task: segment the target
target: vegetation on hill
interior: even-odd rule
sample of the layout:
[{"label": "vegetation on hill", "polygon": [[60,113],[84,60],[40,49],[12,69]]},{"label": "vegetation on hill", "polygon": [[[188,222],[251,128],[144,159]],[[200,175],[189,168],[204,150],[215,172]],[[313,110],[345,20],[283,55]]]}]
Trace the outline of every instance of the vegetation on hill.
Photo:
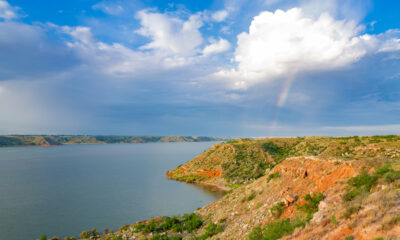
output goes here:
[{"label": "vegetation on hill", "polygon": [[287,158],[292,157],[311,156],[329,158],[346,159],[344,160],[357,159],[400,158],[400,136],[392,135],[388,136],[354,137],[308,137],[286,138],[269,138],[254,140],[245,139],[239,140],[235,140],[224,143],[217,144],[202,154],[191,161],[171,171],[167,172],[167,176],[172,179],[188,182],[201,182],[214,184],[227,187],[231,184],[241,184],[251,182],[267,174],[269,170]]},{"label": "vegetation on hill", "polygon": [[76,135],[7,135],[0,136],[0,147],[9,146],[44,146],[53,145],[76,144],[104,144],[127,143],[138,143],[161,142],[191,142],[214,141],[225,141],[233,138],[219,137],[208,137],[186,136],[98,136]]},{"label": "vegetation on hill", "polygon": [[397,239],[400,235],[400,138],[396,136],[375,136],[371,137],[351,137],[329,138],[318,137],[296,138],[273,138],[253,140],[238,140],[217,144],[191,161],[167,173],[167,177],[197,183],[211,183],[231,189],[219,200],[207,206],[197,209],[194,213],[173,217],[159,217],[125,226],[116,232],[106,231],[101,235],[96,230],[86,231],[81,234],[81,239],[120,240],[131,239],[258,239]]}]

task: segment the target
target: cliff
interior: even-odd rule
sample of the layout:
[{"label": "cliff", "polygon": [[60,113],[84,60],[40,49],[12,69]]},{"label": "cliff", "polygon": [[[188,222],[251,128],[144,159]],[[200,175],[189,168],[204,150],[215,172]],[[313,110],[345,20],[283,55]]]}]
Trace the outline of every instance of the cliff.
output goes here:
[{"label": "cliff", "polygon": [[[369,137],[324,138],[319,137],[299,138],[274,138],[254,140],[239,140],[217,144],[191,161],[166,173],[169,178],[188,182],[212,184],[225,188],[231,188],[221,199],[188,215],[173,217],[160,217],[125,226],[113,233],[109,233],[97,237],[102,240],[137,239],[314,239],[400,239],[400,136],[375,136]],[[91,233],[85,232],[81,239],[86,239]]]}]

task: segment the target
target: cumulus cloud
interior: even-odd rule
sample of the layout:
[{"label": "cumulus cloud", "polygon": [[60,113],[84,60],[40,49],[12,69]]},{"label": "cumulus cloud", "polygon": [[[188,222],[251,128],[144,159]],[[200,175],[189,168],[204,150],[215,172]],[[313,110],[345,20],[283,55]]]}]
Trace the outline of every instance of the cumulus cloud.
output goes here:
[{"label": "cumulus cloud", "polygon": [[208,56],[208,55],[217,54],[229,50],[231,45],[230,44],[228,41],[222,38],[221,38],[217,41],[211,38],[211,44],[206,46],[203,50],[203,55]]},{"label": "cumulus cloud", "polygon": [[228,16],[228,11],[224,10],[219,10],[221,11],[214,12],[211,17],[212,17],[213,20],[217,22],[221,22],[225,20]]},{"label": "cumulus cloud", "polygon": [[203,23],[200,16],[196,15],[191,15],[187,21],[174,17],[159,13],[151,12],[145,10],[138,12],[137,17],[140,20],[142,27],[136,32],[151,39],[151,42],[141,47],[141,49],[151,49],[183,56],[193,55],[197,47],[199,47],[203,42],[203,38],[199,28],[203,26]]},{"label": "cumulus cloud", "polygon": [[160,67],[159,70],[162,70],[161,57],[148,53],[133,50],[121,44],[117,43],[108,44],[94,39],[91,29],[89,27],[79,26],[74,27],[66,26],[61,27],[53,24],[54,28],[59,29],[64,33],[71,37],[71,40],[66,43],[69,48],[73,50],[80,59],[84,62],[86,67],[100,69],[101,72],[116,77],[133,76],[139,74],[139,72],[145,73],[156,70],[155,68]]},{"label": "cumulus cloud", "polygon": [[274,12],[265,11],[256,16],[251,23],[248,33],[244,32],[238,35],[237,47],[234,60],[238,64],[237,68],[218,72],[217,76],[235,79],[237,86],[245,86],[252,82],[259,81],[267,81],[277,77],[292,74],[299,71],[328,70],[346,66],[355,62],[367,54],[383,50],[392,50],[398,47],[398,40],[386,34],[376,35],[361,34],[364,28],[353,21],[335,20],[327,13],[322,14],[316,19],[310,18],[304,15],[301,9],[295,8],[286,11],[278,10]]},{"label": "cumulus cloud", "polygon": [[2,19],[9,20],[17,18],[18,16],[15,10],[8,2],[4,0],[0,0],[0,19]]},{"label": "cumulus cloud", "polygon": [[61,29],[67,34],[71,36],[75,41],[85,44],[90,44],[93,42],[91,29],[89,27],[77,26],[78,27],[63,26]]}]

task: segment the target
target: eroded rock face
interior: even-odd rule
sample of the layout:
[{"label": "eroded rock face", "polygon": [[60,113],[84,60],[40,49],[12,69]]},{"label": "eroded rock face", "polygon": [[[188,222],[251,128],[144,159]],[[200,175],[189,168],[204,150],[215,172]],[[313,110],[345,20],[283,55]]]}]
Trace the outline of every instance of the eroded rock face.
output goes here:
[{"label": "eroded rock face", "polygon": [[[397,164],[397,169],[400,170],[400,161],[394,159],[400,147],[400,142],[384,140],[380,143],[373,143],[367,142],[372,138],[311,138],[299,139],[295,138],[249,141],[240,141],[236,143],[227,143],[217,144],[191,161],[167,173],[167,176],[177,180],[211,184],[227,187],[232,179],[227,178],[227,171],[233,166],[243,167],[253,164],[253,168],[249,168],[250,175],[254,173],[260,165],[274,163],[259,169],[262,177],[246,180],[244,184],[219,200],[194,212],[202,217],[204,225],[194,233],[197,237],[206,231],[206,226],[211,223],[223,226],[223,231],[215,234],[211,239],[247,239],[251,231],[257,226],[264,226],[269,223],[287,219],[293,219],[304,213],[299,207],[308,202],[304,198],[307,194],[322,193],[324,197],[318,204],[318,210],[312,215],[306,215],[311,219],[304,228],[296,228],[290,236],[286,236],[281,239],[344,239],[348,236],[352,236],[356,239],[374,239],[380,237],[392,237],[396,240],[400,235],[400,180],[390,183],[379,182],[374,188],[372,194],[367,194],[358,202],[344,202],[343,198],[349,179],[360,174],[363,168],[370,173],[374,172],[384,159]],[[144,235],[138,235],[125,233],[127,237],[136,237],[141,240]],[[270,209],[274,206],[280,206],[279,215]],[[263,145],[272,141],[277,145]],[[189,233],[183,237],[190,240]],[[358,209],[348,214],[352,208]],[[238,175],[242,172],[232,172]],[[249,169],[243,168],[244,173]]]},{"label": "eroded rock face", "polygon": [[[213,203],[197,211],[200,215],[209,216],[211,221],[217,221],[220,219],[226,219],[226,225],[223,232],[217,236],[223,239],[246,239],[247,236],[255,226],[259,226],[274,220],[269,211],[272,206],[281,201],[288,201],[281,218],[291,217],[296,214],[297,210],[294,203],[302,204],[304,202],[303,198],[306,194],[318,192],[323,192],[325,195],[325,200],[320,203],[320,211],[314,215],[313,221],[317,226],[330,217],[326,209],[330,209],[332,206],[341,202],[340,192],[342,192],[347,180],[360,172],[362,166],[355,163],[336,160],[325,160],[321,158],[316,158],[299,157],[288,159],[278,165],[272,170],[270,174],[280,172],[279,177],[269,182],[267,180],[267,176],[263,177],[248,185],[240,188],[216,202]],[[254,199],[249,201],[242,200],[253,192],[257,193]],[[303,232],[299,231],[299,240]],[[307,176],[303,177],[305,172],[307,172]]]}]

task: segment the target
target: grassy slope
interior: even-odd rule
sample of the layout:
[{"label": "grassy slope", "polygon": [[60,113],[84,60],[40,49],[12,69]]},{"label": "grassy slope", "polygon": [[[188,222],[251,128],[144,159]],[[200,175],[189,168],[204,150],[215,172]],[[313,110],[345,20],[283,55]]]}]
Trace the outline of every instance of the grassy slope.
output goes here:
[{"label": "grassy slope", "polygon": [[257,140],[238,140],[217,144],[199,156],[185,164],[167,173],[167,176],[172,179],[189,182],[200,182],[216,184],[222,186],[235,186],[252,182],[256,179],[263,176],[277,164],[289,157],[312,156],[327,158],[352,159],[395,158],[400,157],[400,136],[389,136],[355,137],[339,137],[335,138],[323,137],[287,138],[269,138]]},{"label": "grassy slope", "polygon": [[186,136],[79,136],[57,135],[45,135],[41,136],[25,135],[18,135],[14,136],[8,135],[0,136],[0,146],[41,146],[52,145],[75,144],[99,144],[122,143],[136,143],[159,142],[188,142],[211,141],[223,141],[229,138],[217,137],[208,137]]},{"label": "grassy slope", "polygon": [[[115,232],[100,236],[101,240],[138,239],[295,239],[396,239],[400,234],[400,136],[375,136],[367,137],[329,138],[323,137],[291,138],[274,138],[255,140],[239,140],[217,144],[194,159],[168,173],[169,177],[183,181],[211,183],[234,188],[221,199],[195,211],[196,224],[189,222],[186,215],[172,219],[164,217],[157,218],[126,226]],[[294,196],[296,201],[288,205],[279,204],[289,196]],[[391,166],[386,168],[382,172],[382,166]]]}]

